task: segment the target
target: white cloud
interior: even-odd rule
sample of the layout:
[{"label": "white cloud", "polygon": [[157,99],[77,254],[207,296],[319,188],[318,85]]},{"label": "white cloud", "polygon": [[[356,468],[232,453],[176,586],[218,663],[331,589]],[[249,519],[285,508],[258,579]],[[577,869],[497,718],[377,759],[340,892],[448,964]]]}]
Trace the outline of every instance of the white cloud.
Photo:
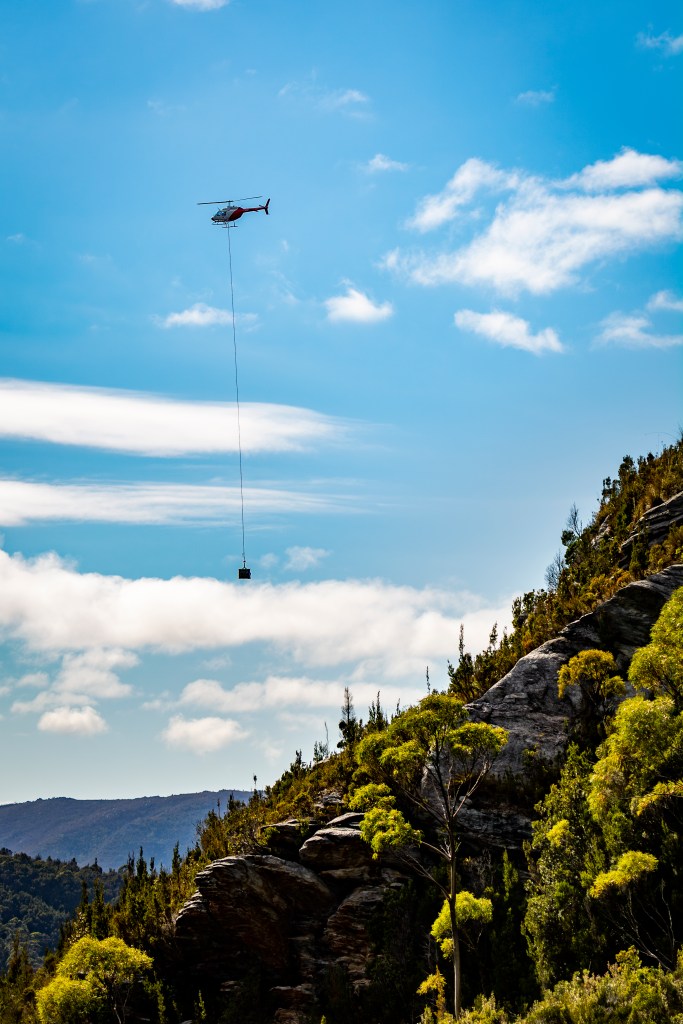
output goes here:
[{"label": "white cloud", "polygon": [[683,162],[669,159],[653,154],[643,154],[625,147],[616,157],[607,161],[598,161],[559,183],[562,187],[579,189],[591,192],[609,191],[615,189],[651,186],[663,180],[680,178],[683,174]]},{"label": "white cloud", "polygon": [[454,319],[459,328],[479,335],[502,346],[518,348],[537,355],[547,352],[563,352],[564,348],[556,332],[551,328],[546,328],[535,334],[531,333],[529,322],[510,313],[498,311],[486,314],[482,314],[466,309],[456,312]]},{"label": "white cloud", "polygon": [[[384,268],[402,273],[421,285],[453,283],[491,286],[503,294],[514,294],[524,289],[535,294],[546,294],[579,282],[581,271],[591,264],[682,239],[683,192],[659,187],[654,182],[680,175],[683,166],[678,162],[625,149],[611,161],[599,162],[562,181],[545,180],[516,172],[504,172],[482,161],[468,160],[456,173],[442,193],[422,199],[410,225],[424,232],[468,213],[477,215],[472,221],[478,232],[470,242],[451,252],[391,252],[384,258]],[[485,189],[513,193],[498,203],[482,229],[483,212],[470,206],[478,191]]]},{"label": "white cloud", "polygon": [[167,745],[201,755],[214,752],[244,738],[248,735],[236,721],[217,717],[208,717],[196,719],[186,719],[182,716],[174,716],[162,734]]},{"label": "white cloud", "polygon": [[293,571],[304,571],[319,565],[322,560],[330,554],[328,550],[320,548],[305,547],[294,546],[286,549],[287,561],[285,565],[285,569]]},{"label": "white cloud", "polygon": [[453,656],[461,621],[473,651],[485,646],[492,623],[498,621],[500,628],[509,621],[508,601],[496,608],[486,607],[472,594],[391,585],[380,580],[329,580],[309,583],[259,584],[255,579],[247,586],[207,578],[135,579],[79,572],[53,554],[29,560],[0,551],[0,636],[20,641],[33,652],[51,653],[99,650],[177,652],[223,650],[261,642],[305,666],[352,666],[360,680],[367,669],[368,678],[403,678],[415,672],[422,678],[425,664],[438,664]]},{"label": "white cloud", "polygon": [[381,304],[374,303],[366,294],[349,285],[346,294],[329,298],[324,303],[327,309],[327,318],[332,322],[376,323],[393,316],[393,306],[389,301]]},{"label": "white cloud", "polygon": [[[7,379],[0,379],[0,436],[166,457],[188,454],[237,451],[237,438],[234,403],[183,401],[137,392]],[[262,403],[240,403],[243,451],[298,451],[314,443],[339,439],[347,430],[342,422],[307,409]]]},{"label": "white cloud", "polygon": [[630,348],[655,348],[664,349],[683,345],[683,334],[675,335],[668,335],[656,333],[652,330],[652,324],[648,317],[641,314],[626,314],[615,312],[603,320],[601,325],[602,330],[597,339],[600,343],[611,343]]},{"label": "white cloud", "polygon": [[38,723],[38,729],[42,731],[72,735],[92,736],[106,732],[108,728],[105,721],[99,713],[91,706],[86,706],[81,708],[65,707],[58,707],[43,714]]},{"label": "white cloud", "polygon": [[[82,484],[49,484],[0,478],[0,524],[6,527],[42,522],[65,521],[152,524],[222,523],[239,517],[241,509],[240,487],[200,486],[149,483],[100,485]],[[272,488],[245,487],[244,500],[251,517],[295,512],[300,514],[329,512],[343,508],[348,512],[353,510],[353,502],[344,496],[319,494]]]},{"label": "white cloud", "polygon": [[[343,679],[329,680],[316,679],[305,676],[295,677],[269,676],[264,682],[242,682],[226,690],[218,681],[210,679],[199,679],[190,683],[183,689],[180,699],[181,705],[211,709],[222,714],[234,714],[278,710],[294,706],[299,712],[305,708],[339,708],[344,688],[348,681]],[[423,695],[425,686],[413,684],[407,688],[394,685],[380,686],[374,682],[354,683],[352,695],[357,709],[374,701],[379,688],[383,706],[395,707],[397,700],[407,703],[413,702]]]},{"label": "white cloud", "polygon": [[414,215],[408,222],[408,226],[424,232],[437,228],[457,217],[463,208],[469,204],[478,192],[484,189],[498,191],[518,188],[520,179],[516,172],[505,172],[488,163],[477,158],[470,158],[459,168],[440,193],[427,196],[420,201]]},{"label": "white cloud", "polygon": [[681,298],[671,291],[666,290],[662,290],[653,295],[648,301],[647,306],[647,310],[658,310],[679,312],[683,312],[683,298]]},{"label": "white cloud", "polygon": [[100,700],[119,699],[131,695],[132,687],[121,682],[116,671],[136,666],[139,660],[133,652],[117,649],[102,649],[95,648],[77,653],[67,653],[63,656],[61,668],[51,684],[47,673],[34,673],[31,686],[41,686],[41,691],[31,701],[15,701],[11,710],[16,713],[38,712],[56,705],[60,708],[93,704]]},{"label": "white cloud", "polygon": [[555,97],[555,89],[550,90],[530,90],[520,93],[516,98],[516,102],[533,107],[537,107],[546,104],[554,103]]},{"label": "white cloud", "polygon": [[357,110],[359,105],[366,105],[369,101],[369,96],[356,89],[347,89],[343,90],[338,90],[324,94],[320,99],[320,106],[325,109],[333,111],[342,110]]},{"label": "white cloud", "polygon": [[228,5],[231,0],[170,0],[174,5],[194,10],[203,11],[216,10]]},{"label": "white cloud", "polygon": [[656,37],[650,33],[639,33],[636,39],[638,45],[647,49],[653,49],[661,51],[664,56],[676,56],[683,52],[683,34],[673,37],[669,31],[665,31]]},{"label": "white cloud", "polygon": [[[210,306],[200,302],[184,310],[170,314],[165,317],[154,317],[155,322],[160,326],[166,329],[176,327],[204,327],[232,325],[232,316],[231,311]],[[258,325],[258,314],[250,313],[236,314],[236,322],[241,329],[252,330]]]},{"label": "white cloud", "polygon": [[367,109],[370,99],[366,94],[356,88],[336,89],[327,89],[317,84],[315,72],[308,79],[302,82],[292,81],[285,84],[278,92],[278,97],[302,100],[320,110],[329,113],[341,113],[345,115],[358,118],[367,116]]},{"label": "white cloud", "polygon": [[408,170],[409,165],[392,159],[381,153],[377,153],[365,166],[365,170],[369,173],[380,173],[390,171],[398,171],[403,172]]}]

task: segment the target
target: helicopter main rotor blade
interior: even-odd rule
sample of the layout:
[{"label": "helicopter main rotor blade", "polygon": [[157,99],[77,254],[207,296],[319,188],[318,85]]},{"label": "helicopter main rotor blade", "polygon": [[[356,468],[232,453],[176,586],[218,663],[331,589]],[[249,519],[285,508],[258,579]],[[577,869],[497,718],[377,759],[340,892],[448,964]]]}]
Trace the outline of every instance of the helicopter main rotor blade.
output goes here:
[{"label": "helicopter main rotor blade", "polygon": [[231,199],[219,201],[206,201],[197,203],[197,205],[215,205],[230,204],[238,202],[250,201],[259,199],[264,197],[261,195],[256,196],[248,197],[243,197],[242,199],[236,200]]}]

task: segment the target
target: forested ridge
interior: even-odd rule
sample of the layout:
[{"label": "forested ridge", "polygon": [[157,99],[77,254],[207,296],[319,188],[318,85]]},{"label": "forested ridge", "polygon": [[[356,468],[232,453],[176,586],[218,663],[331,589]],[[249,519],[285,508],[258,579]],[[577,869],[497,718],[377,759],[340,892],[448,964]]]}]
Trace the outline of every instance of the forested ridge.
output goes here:
[{"label": "forested ridge", "polygon": [[[623,460],[614,478],[604,479],[597,510],[586,526],[572,507],[543,589],[528,592],[513,602],[513,630],[500,636],[494,625],[487,650],[473,658],[463,635],[443,692],[434,687],[414,708],[387,710],[379,693],[363,719],[357,716],[350,690],[344,694],[337,747],[317,742],[310,761],[298,750],[289,768],[270,788],[210,813],[198,829],[196,845],[183,857],[176,848],[170,867],[159,869],[141,853],[124,868],[119,896],[108,901],[101,885],[83,889],[74,917],[62,930],[57,951],[35,969],[19,932],[0,983],[0,1024],[72,1024],[146,1019],[165,1024],[189,1020],[252,1024],[305,1018],[273,1015],[273,1002],[256,972],[247,970],[228,986],[213,985],[188,965],[176,940],[175,918],[194,890],[196,873],[220,857],[278,852],[276,824],[287,818],[301,824],[333,818],[342,809],[360,812],[360,834],[380,862],[399,866],[407,883],[393,887],[374,919],[368,984],[357,993],[331,964],[312,1024],[450,1024],[455,1018],[468,1024],[662,1024],[683,1021],[683,846],[683,588],[666,602],[647,642],[623,670],[606,650],[583,650],[560,669],[557,681],[559,697],[578,708],[564,758],[529,780],[495,776],[495,762],[507,739],[504,728],[470,720],[465,704],[497,682],[518,660],[628,584],[683,561],[683,526],[674,516],[664,535],[653,538],[642,519],[683,491],[683,440],[658,454]],[[461,814],[488,789],[500,799],[533,800],[531,839],[516,849],[463,842]]]}]

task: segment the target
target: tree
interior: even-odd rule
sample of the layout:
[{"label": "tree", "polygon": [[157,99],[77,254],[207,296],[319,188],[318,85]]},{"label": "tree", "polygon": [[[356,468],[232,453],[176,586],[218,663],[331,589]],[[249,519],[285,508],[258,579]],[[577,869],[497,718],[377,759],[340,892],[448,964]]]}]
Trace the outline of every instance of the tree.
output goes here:
[{"label": "tree", "polygon": [[134,984],[152,967],[152,959],[142,951],[127,945],[120,939],[112,937],[101,941],[85,936],[72,945],[59,964],[55,978],[36,993],[38,1012],[41,1024],[77,1024],[95,1017],[103,1007],[108,1007],[119,1024],[123,1024],[128,1016],[128,1005]]},{"label": "tree", "polygon": [[[359,774],[367,783],[355,790],[349,805],[357,809],[368,809],[361,824],[361,836],[371,845],[375,858],[388,849],[398,850],[417,872],[434,884],[444,898],[444,908],[438,920],[446,913],[450,925],[453,960],[454,1012],[457,1019],[461,1009],[460,933],[465,918],[481,911],[480,918],[489,912],[472,894],[459,893],[457,880],[458,816],[489,771],[496,757],[507,740],[507,732],[502,728],[469,721],[465,705],[452,694],[434,692],[393,720],[386,730],[369,734],[361,740],[357,752]],[[420,849],[447,867],[445,880],[418,855]],[[427,819],[432,827],[428,835],[406,816]],[[441,942],[446,937],[440,924],[439,931]]]},{"label": "tree", "polygon": [[570,687],[577,687],[581,694],[584,732],[592,739],[600,739],[605,737],[605,719],[613,709],[618,698],[625,693],[625,681],[617,674],[615,661],[611,653],[595,649],[589,649],[580,652],[561,668],[558,674],[558,693],[561,699]]},{"label": "tree", "polygon": [[669,695],[679,711],[683,708],[683,588],[679,588],[667,602],[651,632],[651,643],[635,652],[629,670],[629,680],[637,690],[648,690],[658,695]]},{"label": "tree", "polygon": [[356,716],[351,693],[347,685],[344,690],[344,701],[341,709],[342,717],[339,723],[339,729],[341,734],[341,738],[337,744],[338,749],[347,749],[352,755],[358,740],[362,733],[362,721],[359,722]]}]

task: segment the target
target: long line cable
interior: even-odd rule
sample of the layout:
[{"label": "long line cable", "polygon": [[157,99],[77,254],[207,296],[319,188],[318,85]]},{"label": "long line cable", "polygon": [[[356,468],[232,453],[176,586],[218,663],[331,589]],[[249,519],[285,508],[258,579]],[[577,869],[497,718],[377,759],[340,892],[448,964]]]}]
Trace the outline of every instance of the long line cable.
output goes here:
[{"label": "long line cable", "polygon": [[243,566],[246,568],[244,506],[242,451],[241,438],[240,411],[236,332],[236,325],[234,301],[233,278],[231,251],[231,229],[229,224],[227,228],[228,233],[231,303],[235,378],[236,406],[239,457],[240,491],[241,507],[242,551]]}]

